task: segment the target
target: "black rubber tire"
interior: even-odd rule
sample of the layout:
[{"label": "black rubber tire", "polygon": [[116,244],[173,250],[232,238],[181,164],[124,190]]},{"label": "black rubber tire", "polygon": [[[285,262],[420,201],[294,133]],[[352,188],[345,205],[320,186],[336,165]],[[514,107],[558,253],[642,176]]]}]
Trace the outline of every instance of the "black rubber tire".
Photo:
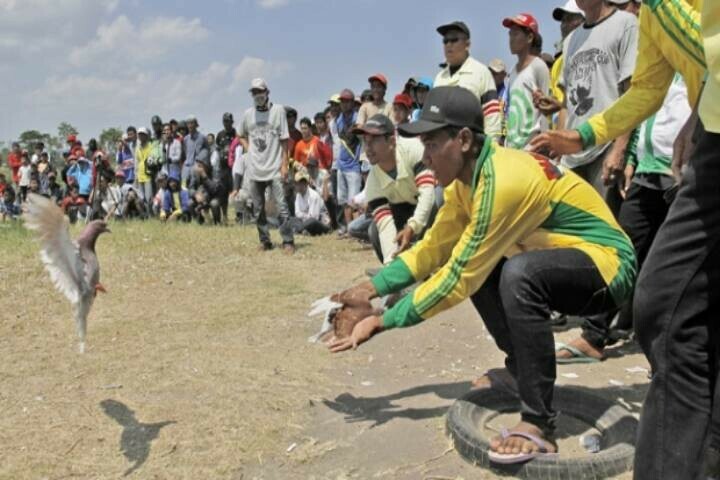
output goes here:
[{"label": "black rubber tire", "polygon": [[457,400],[449,409],[446,422],[446,429],[456,449],[463,458],[471,463],[491,469],[497,473],[531,479],[564,480],[604,479],[631,470],[633,465],[635,434],[638,421],[629,411],[617,404],[577,388],[564,386],[555,388],[554,406],[561,414],[574,417],[596,428],[602,435],[602,451],[582,458],[562,459],[538,458],[526,463],[517,465],[499,465],[488,460],[489,440],[480,431],[488,421],[502,413],[519,412],[520,400],[510,393],[489,389],[472,391]]}]

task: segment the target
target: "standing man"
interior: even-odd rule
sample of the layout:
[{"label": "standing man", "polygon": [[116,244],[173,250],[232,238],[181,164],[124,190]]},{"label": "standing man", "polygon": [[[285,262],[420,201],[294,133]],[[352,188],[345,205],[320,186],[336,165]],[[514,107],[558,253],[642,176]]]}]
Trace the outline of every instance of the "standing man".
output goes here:
[{"label": "standing man", "polygon": [[234,161],[229,158],[230,145],[237,135],[237,131],[234,127],[234,118],[232,113],[226,112],[222,116],[223,129],[216,136],[215,141],[218,151],[220,159],[219,164],[220,179],[227,192],[233,191],[232,174],[232,166]]},{"label": "standing man", "polygon": [[153,153],[153,145],[150,140],[150,134],[146,127],[141,127],[137,132],[138,143],[135,149],[135,168],[136,188],[145,204],[148,212],[150,211],[151,205],[153,198],[153,187],[151,173],[149,166],[148,161]]},{"label": "standing man", "polygon": [[443,38],[445,65],[435,78],[434,87],[443,86],[461,86],[471,91],[478,99],[482,105],[485,130],[486,134],[498,140],[502,137],[502,114],[494,81],[488,67],[470,56],[470,30],[464,22],[456,21],[439,27],[437,31]]},{"label": "standing man", "polygon": [[352,209],[350,202],[360,191],[362,187],[362,181],[359,157],[361,145],[358,137],[352,133],[352,128],[357,122],[357,114],[354,110],[355,97],[353,91],[344,88],[340,95],[340,102],[341,113],[335,120],[339,146],[339,152],[336,163],[337,173],[337,203],[343,214],[342,221],[337,234],[342,237],[347,236],[347,228],[352,220]]},{"label": "standing man", "polygon": [[388,84],[387,78],[381,73],[377,73],[367,78],[370,86],[371,101],[364,101],[361,97],[362,104],[358,112],[356,123],[360,126],[364,125],[369,118],[377,114],[382,114],[390,117],[392,114],[392,105],[385,101],[385,97]]},{"label": "standing man", "polygon": [[550,74],[547,66],[541,58],[533,54],[533,51],[540,50],[542,42],[537,21],[531,14],[522,13],[512,17],[503,19],[503,26],[509,29],[509,45],[511,53],[517,56],[518,61],[510,73],[509,92],[509,105],[505,145],[511,148],[524,149],[530,139],[548,128],[547,118],[533,105],[533,95],[536,90],[549,95],[550,79]]},{"label": "standing man", "polygon": [[576,152],[610,140],[631,130],[660,108],[677,71],[683,76],[693,113],[677,136],[673,148],[672,171],[679,184],[679,190],[649,252],[636,286],[633,312],[637,337],[652,367],[652,380],[643,408],[638,435],[634,470],[636,480],[665,478],[702,479],[720,477],[720,390],[718,386],[718,291],[720,284],[720,196],[717,186],[720,176],[720,110],[720,51],[717,32],[720,27],[720,6],[718,2],[658,0],[641,6],[639,52],[631,89],[614,104],[574,130],[547,132],[533,140],[533,146],[564,154]]},{"label": "standing man", "polygon": [[244,114],[239,134],[242,139],[244,149],[248,152],[246,174],[249,180],[253,202],[257,217],[257,224],[261,250],[266,251],[273,248],[265,211],[265,193],[268,188],[278,208],[280,219],[280,232],[285,253],[291,254],[295,252],[293,232],[289,219],[289,210],[285,199],[283,183],[287,181],[289,166],[288,143],[289,136],[286,113],[282,105],[272,104],[269,99],[269,90],[265,81],[261,77],[251,81],[250,93],[253,99],[254,107],[249,108]]},{"label": "standing man", "polygon": [[12,142],[12,151],[8,154],[7,159],[8,167],[10,167],[12,174],[12,180],[16,187],[19,186],[20,175],[19,174],[20,167],[22,166],[22,153],[19,142]]},{"label": "standing man", "polygon": [[163,124],[162,120],[158,115],[154,115],[151,119],[151,125],[153,137],[152,140],[154,141],[161,142],[163,133]]},{"label": "standing man", "polygon": [[209,164],[209,148],[207,139],[198,129],[199,125],[196,117],[192,115],[186,119],[186,124],[188,129],[188,133],[184,139],[184,145],[185,159],[182,174],[182,180],[187,185],[193,184],[192,178],[194,175],[194,166],[196,162],[201,162]]},{"label": "standing man", "polygon": [[163,129],[162,143],[161,145],[163,161],[163,168],[168,177],[181,178],[182,166],[182,154],[183,150],[181,141],[173,135],[171,124],[164,124]]}]

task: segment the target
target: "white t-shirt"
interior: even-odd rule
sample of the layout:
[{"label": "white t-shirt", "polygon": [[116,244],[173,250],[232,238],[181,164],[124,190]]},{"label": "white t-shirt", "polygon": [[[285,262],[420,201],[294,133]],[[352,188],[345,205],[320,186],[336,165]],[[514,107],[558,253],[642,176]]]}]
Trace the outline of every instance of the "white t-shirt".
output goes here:
[{"label": "white t-shirt", "polygon": [[[597,113],[604,111],[620,97],[619,84],[630,77],[634,70],[637,53],[638,31],[638,21],[634,15],[617,10],[599,22],[589,27],[582,25],[573,31],[564,42],[564,61],[562,74],[559,84],[565,92],[567,111],[566,129],[576,128]],[[562,156],[563,165],[573,168],[590,163],[598,157],[609,144],[595,146],[578,154]]]},{"label": "white t-shirt", "polygon": [[295,207],[295,213],[296,217],[302,220],[314,219],[321,221],[323,224],[330,225],[330,217],[324,202],[319,193],[312,188],[308,187],[304,195],[296,192]]},{"label": "white t-shirt", "polygon": [[30,164],[26,165],[21,165],[19,169],[19,186],[25,187],[29,186],[30,182],[32,169]]},{"label": "white t-shirt", "polygon": [[281,142],[289,138],[288,126],[284,107],[273,103],[267,111],[258,111],[254,107],[247,110],[244,114],[239,134],[248,139],[249,148],[246,167],[246,173],[252,181],[268,181],[280,177],[280,170],[282,163],[282,149]]},{"label": "white t-shirt", "polygon": [[533,104],[532,92],[538,90],[547,95],[550,89],[550,73],[545,62],[536,56],[525,68],[518,72],[517,65],[510,71],[509,82],[509,106],[507,124],[506,147],[518,149],[524,149],[528,142],[536,135],[548,129],[547,119]]}]

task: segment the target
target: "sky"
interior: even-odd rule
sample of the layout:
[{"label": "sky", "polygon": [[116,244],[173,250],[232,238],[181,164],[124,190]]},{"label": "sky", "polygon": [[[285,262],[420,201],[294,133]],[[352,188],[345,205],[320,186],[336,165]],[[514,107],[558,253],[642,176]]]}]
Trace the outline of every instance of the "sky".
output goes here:
[{"label": "sky", "polygon": [[346,87],[360,93],[372,73],[384,73],[389,79],[388,98],[401,91],[409,76],[435,75],[443,59],[441,38],[435,31],[436,26],[456,20],[465,20],[471,31],[471,55],[484,63],[498,56],[511,68],[515,59],[509,54],[507,30],[500,24],[504,17],[527,11],[537,17],[545,51],[554,52],[553,43],[559,39],[559,24],[551,19],[551,11],[564,2],[549,0],[446,0],[440,1],[412,0],[150,0],[0,0],[0,141],[14,141],[22,131],[33,129],[56,135],[58,123],[66,121],[77,127],[84,142],[109,127],[149,126],[151,116],[158,113],[164,121],[196,115],[202,132],[218,132],[223,112],[232,112],[237,120],[251,102],[248,90],[251,79],[260,75],[268,81],[272,102],[295,107],[302,118],[323,110],[328,97]]}]

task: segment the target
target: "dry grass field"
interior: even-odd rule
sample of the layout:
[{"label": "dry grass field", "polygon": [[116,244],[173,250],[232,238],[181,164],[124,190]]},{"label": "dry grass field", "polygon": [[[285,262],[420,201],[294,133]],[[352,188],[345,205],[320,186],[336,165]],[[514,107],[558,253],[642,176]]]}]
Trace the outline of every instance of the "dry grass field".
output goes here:
[{"label": "dry grass field", "polygon": [[[89,320],[87,352],[79,355],[69,304],[52,286],[39,260],[37,243],[20,225],[0,224],[0,448],[1,480],[134,478],[141,479],[444,479],[497,478],[491,473],[467,464],[453,451],[444,432],[444,413],[453,400],[467,391],[471,378],[502,363],[502,356],[467,302],[411,330],[387,332],[353,352],[331,357],[324,348],[306,341],[321,322],[305,316],[311,301],[357,282],[376,261],[369,248],[333,237],[298,239],[298,253],[290,258],[278,250],[259,254],[255,228],[160,224],[152,221],[111,224],[112,234],[100,237],[97,248],[102,266],[102,282],[109,292],[98,297]],[[638,412],[647,382],[645,375],[627,372],[627,367],[648,366],[635,347],[620,347],[603,364],[559,366],[559,383],[583,385]],[[577,449],[577,438],[561,438],[561,450]],[[578,331],[559,334],[564,342]]]}]

